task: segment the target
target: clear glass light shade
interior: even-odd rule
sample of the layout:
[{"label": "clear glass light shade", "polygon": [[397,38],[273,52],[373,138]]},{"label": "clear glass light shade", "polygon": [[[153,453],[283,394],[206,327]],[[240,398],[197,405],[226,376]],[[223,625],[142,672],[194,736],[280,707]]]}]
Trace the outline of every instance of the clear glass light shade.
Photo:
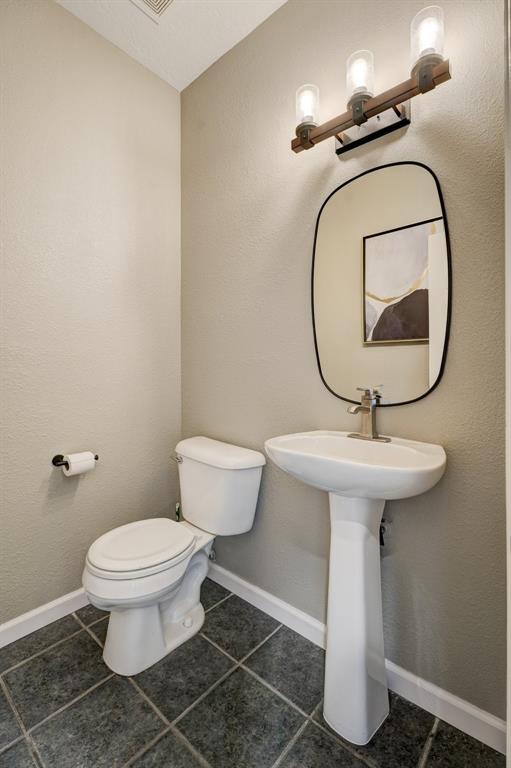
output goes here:
[{"label": "clear glass light shade", "polygon": [[412,68],[419,60],[433,55],[442,60],[444,52],[444,24],[443,9],[439,6],[430,6],[421,10],[413,19],[411,25],[411,54]]},{"label": "clear glass light shade", "polygon": [[316,85],[310,84],[304,84],[296,91],[296,116],[297,126],[304,123],[311,124],[318,124],[319,106],[319,89]]},{"label": "clear glass light shade", "polygon": [[374,58],[372,52],[368,50],[360,50],[355,52],[348,58],[346,66],[346,82],[348,99],[359,96],[374,96]]}]

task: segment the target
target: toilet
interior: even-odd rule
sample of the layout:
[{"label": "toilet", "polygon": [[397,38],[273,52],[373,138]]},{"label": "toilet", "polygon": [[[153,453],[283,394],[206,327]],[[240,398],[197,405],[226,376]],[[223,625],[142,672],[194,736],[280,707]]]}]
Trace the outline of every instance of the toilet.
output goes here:
[{"label": "toilet", "polygon": [[182,440],[175,448],[178,463],[183,521],[178,522],[165,518],[144,519],[118,527],[99,537],[88,549],[82,581],[89,600],[93,605],[110,613],[103,658],[110,669],[120,675],[132,676],[148,668],[199,631],[204,621],[204,610],[200,600],[200,587],[207,574],[212,543],[217,535],[234,535],[247,532],[252,528],[265,457],[259,452],[200,436]]}]

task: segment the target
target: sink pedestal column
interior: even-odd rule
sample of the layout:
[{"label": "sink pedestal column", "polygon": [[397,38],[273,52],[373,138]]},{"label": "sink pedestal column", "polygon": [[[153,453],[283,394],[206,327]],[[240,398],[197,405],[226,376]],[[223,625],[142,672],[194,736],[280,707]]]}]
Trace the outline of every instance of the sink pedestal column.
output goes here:
[{"label": "sink pedestal column", "polygon": [[379,532],[385,501],[370,499],[346,497],[330,493],[331,540],[330,551],[325,679],[324,718],[328,724],[349,742],[361,745],[368,742],[388,715],[389,707],[384,652],[380,562]]}]

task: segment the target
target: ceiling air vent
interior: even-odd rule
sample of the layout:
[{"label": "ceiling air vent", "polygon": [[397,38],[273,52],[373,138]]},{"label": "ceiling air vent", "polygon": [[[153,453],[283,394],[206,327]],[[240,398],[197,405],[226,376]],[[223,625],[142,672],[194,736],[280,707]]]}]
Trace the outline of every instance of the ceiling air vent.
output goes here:
[{"label": "ceiling air vent", "polygon": [[159,23],[162,16],[173,0],[130,0],[135,5],[156,23]]}]

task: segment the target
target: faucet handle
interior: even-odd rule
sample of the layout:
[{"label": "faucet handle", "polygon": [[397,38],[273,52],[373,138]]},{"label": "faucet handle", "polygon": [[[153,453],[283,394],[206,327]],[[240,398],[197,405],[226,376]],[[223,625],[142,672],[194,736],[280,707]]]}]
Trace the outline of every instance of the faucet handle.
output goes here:
[{"label": "faucet handle", "polygon": [[371,387],[357,387],[357,391],[363,392],[361,399],[362,403],[369,401],[374,405],[379,405],[382,397],[381,389],[383,385],[378,385]]}]

